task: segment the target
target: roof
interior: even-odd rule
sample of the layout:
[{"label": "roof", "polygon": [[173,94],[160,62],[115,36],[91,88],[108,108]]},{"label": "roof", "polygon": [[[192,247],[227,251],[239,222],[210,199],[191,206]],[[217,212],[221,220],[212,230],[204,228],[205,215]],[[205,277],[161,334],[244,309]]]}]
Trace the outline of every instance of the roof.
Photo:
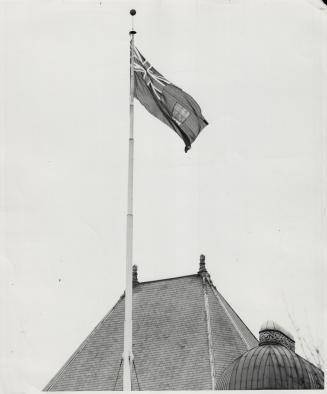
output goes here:
[{"label": "roof", "polygon": [[219,378],[217,384],[217,389],[230,390],[300,389],[324,389],[324,375],[321,370],[295,353],[295,342],[292,335],[275,322],[269,321],[262,325],[259,334],[259,346],[255,347],[236,359],[226,369]]},{"label": "roof", "polygon": [[[194,390],[211,389],[215,387],[217,378],[230,363],[246,351],[257,345],[258,341],[214,286],[205,268],[199,274],[148,282],[138,283],[133,289],[133,350],[135,366],[132,372],[132,390]],[[46,387],[44,391],[122,390],[122,374],[121,359],[123,347],[124,298],[123,295],[113,308],[96,327]]]},{"label": "roof", "polygon": [[218,381],[217,390],[245,390],[286,389],[324,389],[324,375],[321,370],[285,346],[277,344],[274,345],[265,345],[259,346],[248,351],[232,363],[224,372]]}]

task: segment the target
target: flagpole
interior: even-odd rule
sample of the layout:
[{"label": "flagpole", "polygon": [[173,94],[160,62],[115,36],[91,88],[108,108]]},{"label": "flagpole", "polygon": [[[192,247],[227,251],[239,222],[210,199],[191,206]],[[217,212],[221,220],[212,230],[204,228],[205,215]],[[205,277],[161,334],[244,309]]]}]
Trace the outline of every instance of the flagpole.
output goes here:
[{"label": "flagpole", "polygon": [[126,246],[126,270],[125,309],[124,332],[123,374],[123,391],[131,391],[131,364],[133,359],[132,348],[132,276],[133,254],[133,189],[134,155],[134,60],[133,56],[134,52],[134,35],[137,33],[134,31],[133,20],[133,16],[137,13],[133,9],[129,11],[132,18],[132,28],[129,33],[131,38],[130,76],[130,106],[129,113],[130,121],[129,144],[128,171],[128,187],[127,210],[127,223]]}]

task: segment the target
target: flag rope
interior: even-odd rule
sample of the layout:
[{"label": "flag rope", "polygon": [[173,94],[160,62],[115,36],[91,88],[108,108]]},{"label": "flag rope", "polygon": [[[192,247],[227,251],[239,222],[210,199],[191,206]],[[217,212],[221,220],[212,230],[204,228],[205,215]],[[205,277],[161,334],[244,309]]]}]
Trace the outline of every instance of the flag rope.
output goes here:
[{"label": "flag rope", "polygon": [[117,384],[119,376],[119,373],[123,362],[123,358],[121,358],[119,368],[117,372],[117,373],[116,377],[113,391],[117,390],[116,389]]}]

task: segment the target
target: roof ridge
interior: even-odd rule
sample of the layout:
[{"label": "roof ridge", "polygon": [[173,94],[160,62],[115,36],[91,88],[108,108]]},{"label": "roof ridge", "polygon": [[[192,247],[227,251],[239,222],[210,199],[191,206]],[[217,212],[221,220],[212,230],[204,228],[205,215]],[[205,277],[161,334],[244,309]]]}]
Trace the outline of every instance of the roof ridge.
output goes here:
[{"label": "roof ridge", "polygon": [[152,283],[156,282],[172,280],[184,278],[191,277],[200,277],[199,274],[196,273],[196,274],[185,275],[176,277],[173,277],[161,279],[152,280],[148,281],[139,282],[138,285]]},{"label": "roof ridge", "polygon": [[213,350],[212,332],[211,325],[210,309],[207,290],[206,278],[203,275],[202,280],[202,286],[205,310],[206,324],[208,339],[208,345],[209,361],[211,373],[211,378],[212,390],[215,390],[216,385],[215,366],[215,362]]}]

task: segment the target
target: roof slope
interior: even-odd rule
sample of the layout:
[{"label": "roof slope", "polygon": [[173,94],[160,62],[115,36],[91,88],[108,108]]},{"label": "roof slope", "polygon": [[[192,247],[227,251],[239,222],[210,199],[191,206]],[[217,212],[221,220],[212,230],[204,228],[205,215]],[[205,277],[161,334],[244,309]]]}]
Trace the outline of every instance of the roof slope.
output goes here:
[{"label": "roof slope", "polygon": [[[212,389],[218,375],[236,358],[258,344],[257,340],[212,284],[208,273],[136,284],[133,290],[133,350],[135,365],[132,375],[132,390],[205,390]],[[123,345],[124,298],[123,296],[111,311],[110,311],[45,388],[44,391],[113,390],[122,390],[122,369],[120,365]]]}]

